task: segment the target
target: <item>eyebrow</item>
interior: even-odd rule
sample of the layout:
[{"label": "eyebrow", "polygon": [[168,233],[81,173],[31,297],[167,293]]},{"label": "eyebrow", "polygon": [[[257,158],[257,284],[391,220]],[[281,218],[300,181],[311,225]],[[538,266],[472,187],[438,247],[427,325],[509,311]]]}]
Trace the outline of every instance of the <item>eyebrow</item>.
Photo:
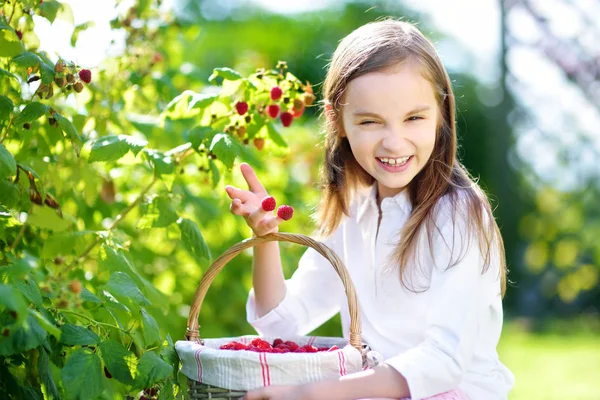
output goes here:
[{"label": "eyebrow", "polygon": [[[379,115],[375,113],[367,111],[362,110],[358,110],[353,113],[352,114],[353,117],[379,117]],[[432,107],[425,105],[421,105],[423,106],[418,106],[412,110],[407,113],[406,114],[406,115],[410,115],[425,111],[429,111]]]}]

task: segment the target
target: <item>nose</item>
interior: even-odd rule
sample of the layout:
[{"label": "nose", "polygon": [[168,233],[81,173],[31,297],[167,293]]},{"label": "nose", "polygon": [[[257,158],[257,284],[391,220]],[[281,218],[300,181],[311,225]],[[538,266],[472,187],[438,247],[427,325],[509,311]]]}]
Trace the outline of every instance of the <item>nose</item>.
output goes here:
[{"label": "nose", "polygon": [[407,147],[407,139],[406,134],[403,129],[399,126],[389,126],[388,129],[385,129],[381,142],[382,147],[387,151],[394,154],[398,152],[398,151]]}]

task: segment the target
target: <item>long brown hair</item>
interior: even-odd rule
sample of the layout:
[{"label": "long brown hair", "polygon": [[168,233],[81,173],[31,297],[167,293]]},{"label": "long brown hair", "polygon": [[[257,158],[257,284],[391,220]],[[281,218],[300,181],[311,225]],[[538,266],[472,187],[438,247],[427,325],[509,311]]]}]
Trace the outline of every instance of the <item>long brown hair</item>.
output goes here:
[{"label": "long brown hair", "polygon": [[[430,251],[433,252],[434,231],[441,229],[436,224],[435,218],[437,201],[446,196],[451,205],[453,226],[458,218],[468,222],[466,248],[475,232],[484,261],[482,274],[489,268],[493,252],[500,258],[500,271],[502,294],[504,294],[506,282],[506,266],[503,241],[487,197],[457,158],[457,143],[455,121],[455,101],[449,77],[432,44],[416,27],[409,23],[390,19],[365,24],[351,33],[342,40],[333,55],[323,86],[323,110],[327,115],[325,129],[325,161],[321,171],[321,182],[322,196],[316,215],[321,235],[328,236],[338,227],[344,215],[349,216],[349,206],[358,189],[373,184],[375,180],[358,163],[353,155],[348,141],[343,132],[341,107],[347,85],[351,80],[374,71],[379,71],[408,61],[416,62],[425,77],[433,86],[440,112],[434,148],[429,160],[406,188],[412,205],[412,212],[404,227],[392,258],[399,267],[400,280],[407,289],[406,278],[408,261],[414,257],[421,230],[426,229]],[[449,268],[459,261],[451,258]],[[458,216],[461,211],[466,215]]]}]

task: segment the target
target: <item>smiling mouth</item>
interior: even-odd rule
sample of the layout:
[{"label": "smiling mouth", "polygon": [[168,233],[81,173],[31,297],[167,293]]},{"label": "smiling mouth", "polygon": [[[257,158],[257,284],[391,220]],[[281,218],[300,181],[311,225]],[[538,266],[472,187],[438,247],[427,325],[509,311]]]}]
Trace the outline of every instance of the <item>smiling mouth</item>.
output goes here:
[{"label": "smiling mouth", "polygon": [[384,164],[391,166],[400,166],[405,164],[410,160],[412,156],[407,156],[403,157],[397,158],[375,157]]}]

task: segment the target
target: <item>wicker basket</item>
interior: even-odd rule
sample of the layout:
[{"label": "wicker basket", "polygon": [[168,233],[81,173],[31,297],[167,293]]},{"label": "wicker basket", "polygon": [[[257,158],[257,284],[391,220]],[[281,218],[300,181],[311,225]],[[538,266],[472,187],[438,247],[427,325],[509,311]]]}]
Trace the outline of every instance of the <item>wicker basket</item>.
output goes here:
[{"label": "wicker basket", "polygon": [[[330,249],[322,243],[304,235],[284,233],[274,233],[263,236],[250,238],[236,244],[226,251],[212,264],[203,277],[194,295],[188,319],[185,340],[203,343],[199,333],[198,317],[205,296],[213,280],[230,260],[246,249],[264,243],[275,241],[281,241],[295,243],[313,248],[330,262],[340,277],[344,287],[348,302],[350,321],[349,343],[361,353],[364,361],[365,354],[361,340],[361,326],[359,310],[356,292],[349,275],[345,267],[337,255]],[[225,389],[204,384],[188,378],[190,399],[240,399],[245,395],[244,391]]]}]

